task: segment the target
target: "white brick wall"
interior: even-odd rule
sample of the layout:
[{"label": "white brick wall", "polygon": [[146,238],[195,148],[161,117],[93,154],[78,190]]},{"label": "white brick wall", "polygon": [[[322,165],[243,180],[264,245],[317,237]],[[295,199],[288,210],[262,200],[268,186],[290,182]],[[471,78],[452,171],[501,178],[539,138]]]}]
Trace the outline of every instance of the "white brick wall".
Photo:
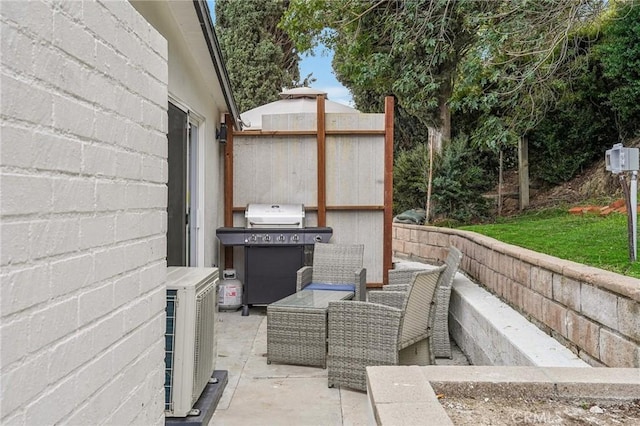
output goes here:
[{"label": "white brick wall", "polygon": [[164,420],[164,338],[167,147],[167,42],[125,1],[21,1],[1,0],[0,5],[1,76],[0,222],[0,424],[51,424],[61,421],[76,424],[162,424]]}]

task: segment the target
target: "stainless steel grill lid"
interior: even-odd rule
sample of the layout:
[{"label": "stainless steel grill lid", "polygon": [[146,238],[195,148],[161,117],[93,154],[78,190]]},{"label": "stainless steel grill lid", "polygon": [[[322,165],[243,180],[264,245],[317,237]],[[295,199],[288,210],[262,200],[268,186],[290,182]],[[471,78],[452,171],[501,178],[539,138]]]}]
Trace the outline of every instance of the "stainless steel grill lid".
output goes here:
[{"label": "stainless steel grill lid", "polygon": [[303,204],[249,204],[245,210],[246,228],[304,228],[304,223],[305,213]]}]

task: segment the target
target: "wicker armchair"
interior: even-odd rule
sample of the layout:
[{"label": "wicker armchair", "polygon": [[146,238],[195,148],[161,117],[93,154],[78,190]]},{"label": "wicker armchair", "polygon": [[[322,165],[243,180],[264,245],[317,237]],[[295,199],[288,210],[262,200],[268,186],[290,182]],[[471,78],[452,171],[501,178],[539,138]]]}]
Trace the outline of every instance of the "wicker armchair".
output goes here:
[{"label": "wicker armchair", "polygon": [[[445,267],[418,272],[413,277],[413,282],[407,293],[378,291],[370,292],[370,298],[379,303],[353,301],[349,302],[330,302],[328,309],[328,387],[341,386],[366,391],[365,367],[380,365],[427,365],[433,363],[433,356],[430,349],[430,325],[433,321],[435,310],[435,300],[434,295],[438,280]],[[388,300],[402,298],[402,308],[386,305]]]},{"label": "wicker armchair", "polygon": [[[437,304],[433,329],[433,352],[436,358],[450,358],[452,357],[448,323],[448,313],[450,297],[453,280],[461,262],[462,254],[458,249],[452,246],[445,261],[446,269],[440,278],[436,292]],[[410,285],[411,276],[416,272],[423,269],[399,269],[389,271],[389,278],[388,285],[383,286],[383,291],[396,292],[406,292]]]},{"label": "wicker armchair", "polygon": [[354,293],[354,300],[364,301],[366,297],[366,270],[363,266],[364,245],[360,245],[316,243],[314,247],[313,261],[312,266],[305,266],[297,271],[297,278],[296,291],[300,291],[306,288],[318,290],[337,290],[350,291]]}]

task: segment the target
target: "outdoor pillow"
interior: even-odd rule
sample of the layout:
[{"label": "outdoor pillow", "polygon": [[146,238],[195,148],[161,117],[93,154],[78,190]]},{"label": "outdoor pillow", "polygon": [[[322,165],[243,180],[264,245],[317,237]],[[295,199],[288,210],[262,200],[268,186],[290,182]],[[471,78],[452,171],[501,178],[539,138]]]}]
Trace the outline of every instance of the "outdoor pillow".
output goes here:
[{"label": "outdoor pillow", "polygon": [[355,284],[338,284],[316,283],[311,283],[302,289],[304,290],[322,290],[345,291],[350,291],[355,293]]},{"label": "outdoor pillow", "polygon": [[423,224],[425,220],[426,215],[426,211],[423,209],[411,209],[397,215],[393,218],[393,222],[397,223],[414,224]]}]

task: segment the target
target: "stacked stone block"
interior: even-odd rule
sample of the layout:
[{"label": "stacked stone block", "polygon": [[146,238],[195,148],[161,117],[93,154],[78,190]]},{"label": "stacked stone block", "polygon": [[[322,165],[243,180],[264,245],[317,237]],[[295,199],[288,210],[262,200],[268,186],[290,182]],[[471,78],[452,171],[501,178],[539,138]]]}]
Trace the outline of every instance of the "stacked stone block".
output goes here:
[{"label": "stacked stone block", "polygon": [[549,256],[511,245],[471,232],[445,228],[399,224],[394,224],[392,245],[394,256],[430,263],[444,262],[447,247],[454,246],[461,250],[463,254],[461,269],[464,273],[520,312],[540,328],[554,337],[592,366],[640,368],[640,280],[633,278]]}]

